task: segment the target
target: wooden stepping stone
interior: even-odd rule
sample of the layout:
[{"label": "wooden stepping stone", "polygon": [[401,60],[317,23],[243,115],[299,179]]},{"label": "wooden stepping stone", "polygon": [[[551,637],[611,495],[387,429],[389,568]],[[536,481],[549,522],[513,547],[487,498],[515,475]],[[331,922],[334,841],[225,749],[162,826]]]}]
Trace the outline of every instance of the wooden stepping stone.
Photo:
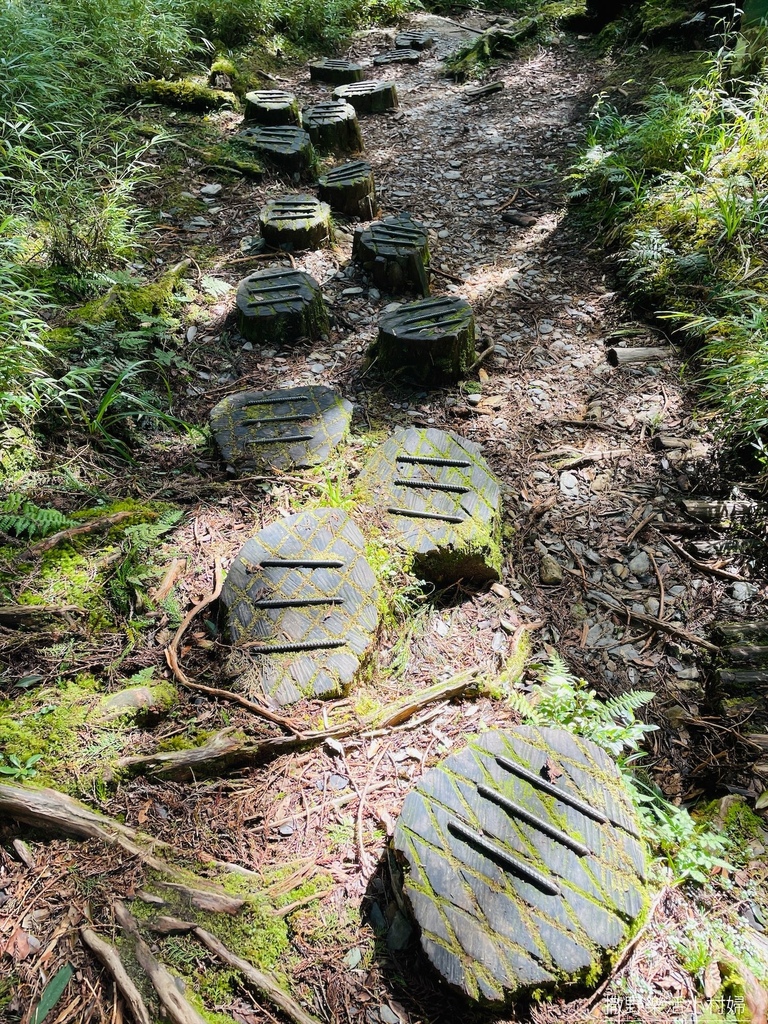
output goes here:
[{"label": "wooden stepping stone", "polygon": [[434,37],[427,32],[411,31],[405,31],[398,34],[395,41],[395,47],[398,49],[406,49],[421,50],[429,48],[433,46],[435,42]]},{"label": "wooden stepping stone", "polygon": [[321,464],[329,458],[331,452],[343,439],[348,429],[352,408],[351,404],[324,385],[261,392],[254,391],[242,392],[227,396],[215,406],[210,415],[211,430],[224,461],[238,473],[310,467]]},{"label": "wooden stepping stone", "polygon": [[341,84],[362,81],[364,73],[362,66],[345,59],[337,59],[323,58],[318,61],[310,63],[309,67],[311,80],[320,81],[335,84]]},{"label": "wooden stepping stone", "polygon": [[360,490],[371,505],[386,512],[388,524],[401,548],[411,554],[413,572],[424,578],[447,584],[465,580],[497,580],[501,564],[501,500],[499,482],[489,469],[478,445],[455,434],[431,428],[398,428],[390,439],[377,449],[358,478]]},{"label": "wooden stepping stone", "polygon": [[456,297],[439,297],[404,304],[396,310],[382,316],[379,325],[378,339],[374,350],[379,368],[385,370],[404,370],[425,385],[435,385],[454,382],[465,376],[476,359],[474,315],[470,306],[464,299]]},{"label": "wooden stepping stone", "polygon": [[429,258],[427,230],[405,212],[356,229],[353,240],[352,257],[371,275],[374,285],[384,291],[399,293],[408,290],[415,290],[426,296],[430,293],[427,269]]},{"label": "wooden stepping stone", "polygon": [[242,280],[238,286],[236,299],[239,327],[243,336],[254,343],[288,344],[302,338],[318,339],[329,332],[330,326],[320,286],[309,274],[298,270],[280,267],[259,271]]},{"label": "wooden stepping stone", "polygon": [[453,987],[472,999],[497,1006],[541,990],[563,994],[574,986],[594,988],[648,912],[644,850],[634,809],[617,767],[601,748],[562,729],[524,727],[486,733],[424,775],[406,798],[394,832],[394,846],[405,865],[403,892],[420,927],[422,948],[441,976]]},{"label": "wooden stepping stone", "polygon": [[309,134],[301,128],[290,126],[260,126],[247,128],[235,137],[241,142],[256,151],[264,161],[285,172],[292,174],[305,174],[314,166],[316,158]]},{"label": "wooden stepping stone", "polygon": [[336,697],[347,691],[371,643],[378,621],[376,579],[364,556],[365,539],[347,514],[336,508],[322,508],[278,519],[245,543],[228,572],[220,598],[228,614],[229,635],[234,648],[228,664],[228,674],[238,677],[239,687],[247,693],[283,705],[308,697]]},{"label": "wooden stepping stone", "polygon": [[290,125],[301,126],[301,115],[295,94],[281,90],[261,90],[246,93],[244,99],[244,120],[266,126],[281,126]]},{"label": "wooden stepping stone", "polygon": [[346,153],[361,152],[364,147],[355,108],[344,100],[329,100],[303,110],[303,124],[310,137],[315,148],[321,152]]},{"label": "wooden stepping stone", "polygon": [[318,248],[329,243],[331,238],[330,207],[313,196],[304,194],[297,194],[284,196],[268,201],[259,213],[259,223],[262,236],[268,245],[287,251],[296,251]]},{"label": "wooden stepping stone", "polygon": [[404,63],[412,64],[420,62],[421,54],[417,49],[395,49],[374,56],[373,61],[374,65],[381,66]]},{"label": "wooden stepping stone", "polygon": [[381,113],[388,110],[397,109],[399,105],[396,87],[394,82],[373,81],[364,81],[338,86],[333,92],[333,98],[344,100],[353,106],[358,114],[368,114]]},{"label": "wooden stepping stone", "polygon": [[371,167],[366,161],[352,161],[334,168],[318,178],[319,194],[320,198],[329,204],[332,210],[351,216],[369,220],[376,215],[378,208],[375,192],[374,175]]}]

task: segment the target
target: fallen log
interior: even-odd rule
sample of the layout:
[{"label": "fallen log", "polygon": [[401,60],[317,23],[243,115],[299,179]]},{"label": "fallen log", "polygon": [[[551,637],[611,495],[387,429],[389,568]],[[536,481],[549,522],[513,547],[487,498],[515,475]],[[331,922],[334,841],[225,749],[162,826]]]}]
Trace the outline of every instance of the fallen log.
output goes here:
[{"label": "fallen log", "polygon": [[760,503],[747,500],[719,500],[697,499],[684,499],[681,503],[687,515],[693,518],[708,522],[718,522],[725,526],[729,525],[734,519],[742,518],[750,512],[757,512],[761,507]]},{"label": "fallen log", "polygon": [[676,353],[673,348],[667,347],[628,348],[617,347],[608,349],[606,355],[609,365],[615,368],[621,365],[631,363],[660,361],[674,357]]},{"label": "fallen log", "polygon": [[503,26],[493,26],[484,31],[476,41],[461,49],[446,60],[447,74],[459,81],[465,79],[479,67],[491,60],[496,53],[507,54],[514,53],[522,42],[534,36],[540,29],[540,18],[522,18],[518,22]]}]

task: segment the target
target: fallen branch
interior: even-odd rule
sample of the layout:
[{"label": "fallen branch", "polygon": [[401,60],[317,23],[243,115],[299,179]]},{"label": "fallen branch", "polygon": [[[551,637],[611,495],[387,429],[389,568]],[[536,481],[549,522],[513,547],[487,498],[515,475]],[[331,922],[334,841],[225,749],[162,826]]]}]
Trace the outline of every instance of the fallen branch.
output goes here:
[{"label": "fallen branch", "polygon": [[127,973],[120,957],[117,947],[100,937],[90,927],[84,926],[80,928],[81,938],[111,975],[118,990],[128,1006],[136,1024],[152,1024],[148,1010],[138,989]]},{"label": "fallen branch", "polygon": [[70,614],[86,614],[87,609],[74,605],[11,605],[7,606],[0,606],[0,621],[4,620],[13,621],[30,619],[47,616],[65,617]]},{"label": "fallen branch", "polygon": [[493,343],[480,353],[467,372],[469,374],[475,372],[490,355],[492,355],[495,349],[495,345]]},{"label": "fallen branch", "polygon": [[124,510],[105,516],[99,517],[86,523],[60,531],[41,541],[31,546],[17,557],[21,560],[28,560],[48,551],[60,543],[81,535],[98,532],[108,528],[126,519],[136,515],[136,510]]},{"label": "fallen branch", "polygon": [[693,645],[715,653],[719,652],[720,648],[716,645],[671,623],[644,613],[636,612],[620,603],[615,599],[598,591],[589,591],[587,595],[587,599],[603,606],[620,616],[625,617],[628,621],[635,622],[650,628],[667,634]]},{"label": "fallen branch", "polygon": [[670,347],[656,348],[651,347],[643,348],[624,348],[619,347],[607,349],[607,360],[609,365],[615,368],[621,365],[633,362],[643,362],[660,361],[672,358],[676,355],[675,351]]},{"label": "fallen branch", "polygon": [[719,568],[698,560],[688,552],[680,545],[665,534],[660,534],[665,544],[666,544],[681,557],[699,571],[707,573],[721,579],[727,580],[733,582],[745,582],[744,578],[737,574]]}]

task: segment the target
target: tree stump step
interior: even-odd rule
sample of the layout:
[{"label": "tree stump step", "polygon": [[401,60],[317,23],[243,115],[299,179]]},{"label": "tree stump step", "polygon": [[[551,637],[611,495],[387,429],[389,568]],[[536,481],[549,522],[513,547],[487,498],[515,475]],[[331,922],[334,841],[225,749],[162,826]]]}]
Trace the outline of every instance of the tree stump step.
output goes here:
[{"label": "tree stump step", "polygon": [[647,914],[644,855],[635,812],[616,765],[598,745],[560,729],[521,726],[504,732],[490,731],[424,774],[407,796],[394,832],[394,848],[405,863],[404,894],[421,929],[421,947],[447,983],[473,1000],[497,1006],[542,988],[560,994],[577,985],[594,986]]},{"label": "tree stump step", "polygon": [[263,529],[243,546],[228,572],[220,598],[227,611],[229,635],[234,648],[227,669],[246,693],[284,705],[306,697],[333,697],[345,693],[371,644],[378,621],[376,579],[364,556],[365,539],[347,514],[336,508],[323,508],[282,518]]},{"label": "tree stump step", "polygon": [[316,340],[330,331],[330,325],[320,286],[308,273],[288,268],[270,268],[253,274],[242,280],[237,289],[236,302],[240,331],[245,338],[257,344],[272,342],[276,344],[288,344],[304,337]]},{"label": "tree stump step", "polygon": [[353,216],[368,220],[374,217],[378,210],[373,172],[370,164],[364,161],[352,161],[333,168],[318,178],[319,194],[320,198],[329,204],[331,209],[349,216]]},{"label": "tree stump step", "polygon": [[297,99],[294,93],[281,90],[260,90],[246,93],[244,97],[244,121],[256,123],[265,126],[284,126],[288,125],[301,126],[301,117]]},{"label": "tree stump step", "polygon": [[332,94],[334,98],[344,100],[352,105],[359,114],[367,114],[380,113],[393,109],[397,109],[399,105],[395,82],[375,81],[370,80],[355,82],[337,87]]},{"label": "tree stump step", "polygon": [[470,305],[463,299],[456,297],[438,297],[405,304],[393,312],[385,313],[380,320],[378,338],[374,349],[379,368],[386,370],[404,371],[424,385],[433,385],[454,382],[465,376],[476,357],[474,316]]},{"label": "tree stump step", "polygon": [[305,194],[293,194],[280,197],[267,202],[259,214],[259,223],[262,236],[268,245],[288,251],[296,251],[317,248],[329,243],[331,239],[330,207],[313,196]]},{"label": "tree stump step", "polygon": [[429,258],[427,230],[405,212],[356,229],[353,240],[352,257],[371,275],[374,285],[384,291],[399,293],[408,290],[416,290],[426,297],[429,293],[429,282],[427,270]]},{"label": "tree stump step", "polygon": [[364,147],[356,112],[354,107],[345,101],[332,99],[307,108],[303,112],[303,124],[310,137],[315,148],[320,152],[349,153],[361,152]]},{"label": "tree stump step", "polygon": [[386,510],[388,524],[400,547],[412,555],[412,569],[418,576],[447,584],[468,580],[497,580],[501,564],[501,495],[498,481],[489,468],[478,445],[458,435],[431,428],[399,428],[374,454],[357,479],[360,489],[373,506]]},{"label": "tree stump step", "polygon": [[402,48],[383,52],[373,57],[373,61],[374,65],[381,66],[404,63],[413,64],[418,63],[421,58],[421,53],[416,49]]},{"label": "tree stump step", "polygon": [[291,174],[306,174],[315,164],[315,155],[309,134],[301,128],[289,126],[253,126],[245,129],[236,136],[237,140],[255,150],[264,161],[281,170]]},{"label": "tree stump step", "polygon": [[403,31],[397,35],[394,46],[398,49],[406,49],[421,50],[429,48],[433,46],[436,38],[427,32],[419,31]]},{"label": "tree stump step", "polygon": [[320,81],[335,84],[341,84],[362,81],[364,74],[362,66],[345,59],[323,58],[309,64],[310,76],[311,80]]},{"label": "tree stump step", "polygon": [[331,452],[343,439],[348,429],[352,410],[351,404],[329,388],[322,386],[310,386],[264,392],[250,391],[228,395],[214,407],[210,415],[211,430],[224,461],[238,473],[259,472],[316,466],[328,460]]}]

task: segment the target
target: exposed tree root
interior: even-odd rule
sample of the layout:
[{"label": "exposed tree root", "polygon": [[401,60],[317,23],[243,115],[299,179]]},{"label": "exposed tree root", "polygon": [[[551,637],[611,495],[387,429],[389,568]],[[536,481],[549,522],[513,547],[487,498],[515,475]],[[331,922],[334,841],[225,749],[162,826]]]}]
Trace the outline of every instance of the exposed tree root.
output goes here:
[{"label": "exposed tree root", "polygon": [[520,44],[537,33],[540,26],[539,18],[523,18],[515,22],[511,22],[505,25],[495,25],[484,31],[476,41],[460,50],[446,61],[447,73],[457,80],[461,81],[486,64],[497,54],[508,55],[515,52]]},{"label": "exposed tree root", "polygon": [[138,989],[129,976],[123,965],[118,951],[116,947],[99,936],[89,927],[84,926],[79,929],[83,941],[112,976],[116,986],[129,1008],[136,1024],[151,1024],[151,1019],[146,1006]]}]

